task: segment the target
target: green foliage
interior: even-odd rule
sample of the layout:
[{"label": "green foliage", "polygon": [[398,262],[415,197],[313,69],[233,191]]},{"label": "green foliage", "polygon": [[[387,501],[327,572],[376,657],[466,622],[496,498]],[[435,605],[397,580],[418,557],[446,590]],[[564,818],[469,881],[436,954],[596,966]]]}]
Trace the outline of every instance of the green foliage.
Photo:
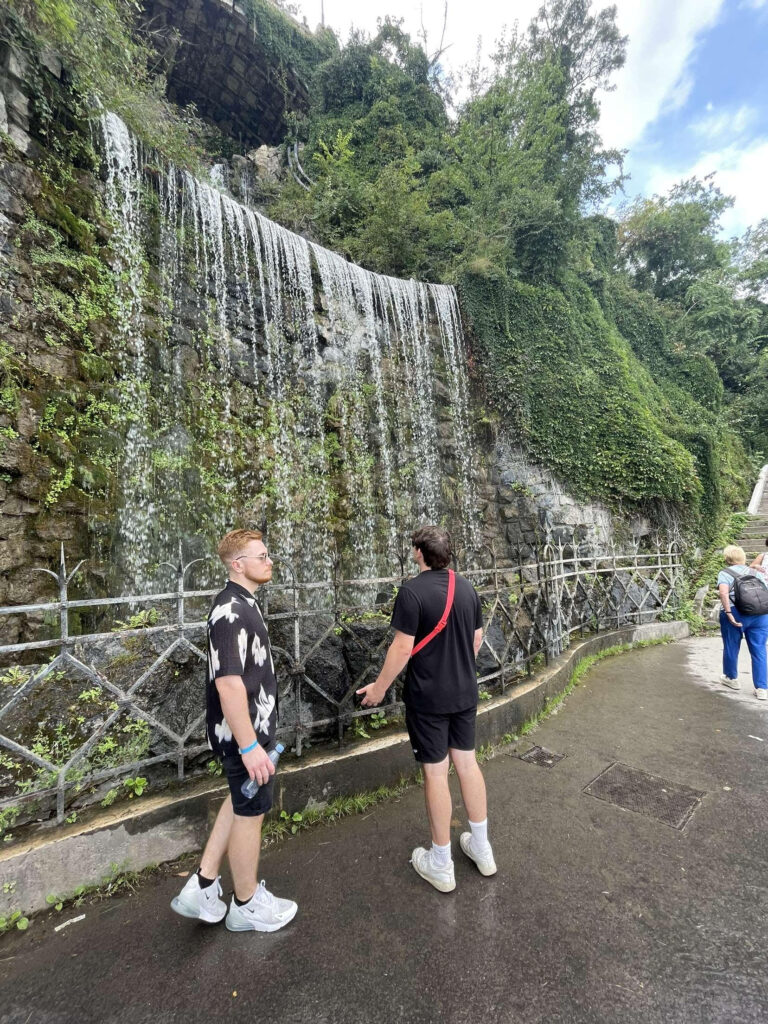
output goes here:
[{"label": "green foliage", "polygon": [[5,841],[10,838],[10,831],[13,827],[15,822],[21,814],[20,808],[15,806],[0,808],[0,837]]},{"label": "green foliage", "polygon": [[145,629],[153,626],[157,624],[159,617],[158,609],[152,608],[147,609],[143,609],[131,615],[125,620],[116,620],[112,628],[113,632],[128,630]]},{"label": "green foliage", "polygon": [[500,275],[482,274],[471,268],[460,278],[461,296],[488,362],[498,404],[537,458],[563,475],[578,492],[612,501],[648,502],[661,499],[681,504],[697,500],[700,490],[691,454],[665,432],[665,424],[648,408],[647,391],[654,386],[623,340],[607,323],[595,299],[583,285],[572,279],[562,289],[513,283]]},{"label": "green foliage", "polygon": [[374,790],[353,795],[337,797],[324,806],[312,808],[293,814],[283,811],[277,819],[268,820],[263,829],[262,834],[265,845],[278,841],[287,835],[322,824],[328,824],[348,816],[365,812],[380,802],[397,798],[416,782],[420,781],[420,775],[404,778],[394,786],[382,786]]},{"label": "green foliage", "polygon": [[728,262],[728,245],[717,238],[720,215],[734,203],[716,187],[710,177],[702,181],[692,177],[671,188],[669,195],[637,200],[621,223],[620,253],[637,288],[651,290],[657,298],[682,300],[688,289],[705,273],[722,268]]},{"label": "green foliage", "polygon": [[736,542],[749,519],[748,514],[740,512],[731,514],[712,538],[707,548],[697,561],[687,567],[689,577],[691,581],[690,590],[694,592],[704,585],[708,585],[715,590],[717,576],[724,564],[722,555],[723,547]]},{"label": "green foliage", "polygon": [[285,70],[289,68],[308,84],[312,81],[315,68],[332,53],[338,49],[338,44],[333,32],[327,29],[319,29],[314,35],[300,26],[288,15],[299,11],[295,5],[277,0],[243,0],[242,6],[255,34],[259,37],[260,45],[265,48],[276,77],[284,76]]},{"label": "green foliage", "polygon": [[128,791],[130,800],[134,797],[140,797],[148,786],[148,780],[140,776],[135,777],[130,777],[124,780],[123,781],[123,785]]},{"label": "green foliage", "polygon": [[20,666],[12,666],[0,673],[0,686],[9,686],[15,688],[19,688],[29,679],[31,674],[30,670],[25,669]]},{"label": "green foliage", "polygon": [[118,113],[147,144],[160,147],[182,166],[195,167],[202,151],[202,142],[211,131],[196,117],[194,107],[181,112],[165,98],[165,81],[162,71],[164,58],[140,30],[142,6],[139,0],[9,0],[7,31],[15,44],[30,54],[48,48],[60,55],[66,68],[68,88],[66,112],[58,85],[41,77],[35,104],[42,132],[48,135],[51,147],[59,150],[63,136],[60,120],[85,119],[92,115],[93,98],[97,97],[105,107]]},{"label": "green foliage", "polygon": [[28,928],[30,923],[28,918],[22,914],[20,910],[15,910],[6,915],[0,916],[0,935],[14,927],[20,931],[24,931]]}]

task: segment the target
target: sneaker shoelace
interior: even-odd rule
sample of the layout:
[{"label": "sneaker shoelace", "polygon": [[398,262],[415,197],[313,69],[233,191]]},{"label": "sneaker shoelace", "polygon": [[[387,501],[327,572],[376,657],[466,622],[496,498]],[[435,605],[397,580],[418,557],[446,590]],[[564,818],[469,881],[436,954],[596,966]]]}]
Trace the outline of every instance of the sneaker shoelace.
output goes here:
[{"label": "sneaker shoelace", "polygon": [[276,897],[266,889],[265,881],[263,879],[258,886],[255,894],[258,902],[267,907],[277,910],[278,906]]}]

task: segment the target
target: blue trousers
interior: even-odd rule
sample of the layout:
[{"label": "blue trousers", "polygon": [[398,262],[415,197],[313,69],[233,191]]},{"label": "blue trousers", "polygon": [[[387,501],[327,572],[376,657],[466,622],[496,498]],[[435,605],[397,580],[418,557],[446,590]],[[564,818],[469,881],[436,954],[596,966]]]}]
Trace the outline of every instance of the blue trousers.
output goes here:
[{"label": "blue trousers", "polygon": [[766,654],[766,644],[768,640],[768,614],[754,616],[742,615],[733,607],[733,614],[737,621],[742,622],[742,628],[734,626],[727,618],[724,611],[720,611],[720,625],[723,642],[723,675],[733,679],[738,678],[738,658],[742,635],[745,637],[751,658],[753,682],[756,689],[768,689],[768,664]]}]

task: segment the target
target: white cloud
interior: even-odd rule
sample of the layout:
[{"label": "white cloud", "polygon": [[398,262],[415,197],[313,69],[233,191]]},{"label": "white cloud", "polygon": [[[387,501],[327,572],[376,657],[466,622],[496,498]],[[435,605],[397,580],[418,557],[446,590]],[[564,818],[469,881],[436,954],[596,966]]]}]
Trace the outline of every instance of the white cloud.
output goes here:
[{"label": "white cloud", "polygon": [[714,171],[715,182],[722,192],[735,198],[735,204],[722,216],[722,233],[726,236],[742,234],[746,229],[768,215],[768,194],[765,187],[765,170],[768,165],[768,139],[756,139],[745,148],[734,145],[704,154],[691,166],[675,169],[660,166],[652,169],[648,178],[648,194],[665,194],[674,183],[695,176],[702,178]]},{"label": "white cloud", "polygon": [[700,35],[715,23],[725,0],[645,0],[641,4],[636,0],[618,0],[618,24],[622,33],[629,36],[627,63],[616,75],[616,91],[601,98],[601,131],[606,145],[625,148],[640,138],[645,128],[663,112],[680,107],[687,99],[693,85],[688,66]]},{"label": "white cloud", "polygon": [[706,114],[688,126],[690,131],[700,138],[708,140],[710,144],[737,139],[753,127],[758,118],[758,110],[746,104],[736,109],[721,108],[717,110],[711,102],[706,105]]}]

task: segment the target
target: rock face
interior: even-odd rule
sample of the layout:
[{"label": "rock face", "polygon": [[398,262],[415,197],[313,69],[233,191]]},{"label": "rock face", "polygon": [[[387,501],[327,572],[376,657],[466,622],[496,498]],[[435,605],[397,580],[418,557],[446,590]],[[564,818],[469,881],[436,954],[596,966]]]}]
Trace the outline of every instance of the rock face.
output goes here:
[{"label": "rock face", "polygon": [[[62,167],[61,182],[41,177],[24,60],[7,46],[0,54],[0,92],[10,135],[0,167],[1,307],[8,326],[2,349],[4,379],[0,450],[0,603],[30,602],[50,595],[50,583],[33,568],[57,564],[62,541],[70,564],[86,557],[83,591],[152,589],[156,564],[176,559],[180,541],[186,557],[209,556],[215,536],[236,523],[266,526],[272,543],[303,579],[327,578],[334,563],[348,576],[397,575],[414,523],[440,518],[451,526],[462,565],[527,558],[547,542],[605,543],[616,528],[605,508],[574,501],[548,472],[528,463],[483,401],[481,373],[469,374],[470,354],[452,289],[378,278],[266,220],[247,204],[258,182],[282,174],[278,152],[265,146],[212,171],[215,188],[142,151],[120,120],[105,114],[95,129],[100,166]],[[57,80],[62,71],[53,55],[44,55],[34,72]],[[1,626],[6,641],[23,640],[25,627],[7,620]],[[624,536],[643,536],[649,523],[623,523]],[[218,578],[212,563],[199,582]]]},{"label": "rock face", "polygon": [[145,16],[157,38],[165,33],[169,41],[166,57],[169,98],[182,105],[193,103],[202,116],[212,121],[227,135],[247,146],[280,142],[285,134],[286,111],[305,112],[310,102],[304,74],[286,57],[303,58],[309,66],[322,60],[325,52],[319,40],[277,9],[254,13],[261,21],[251,22],[242,5],[224,0],[193,0],[181,6],[174,0],[142,0]]}]

